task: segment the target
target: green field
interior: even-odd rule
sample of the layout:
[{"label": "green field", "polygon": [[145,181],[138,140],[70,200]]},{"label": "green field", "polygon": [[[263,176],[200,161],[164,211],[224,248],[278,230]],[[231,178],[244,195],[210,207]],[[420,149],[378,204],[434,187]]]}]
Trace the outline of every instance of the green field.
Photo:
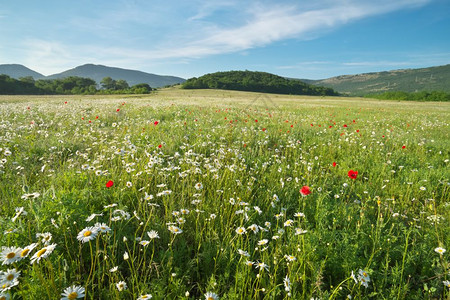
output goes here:
[{"label": "green field", "polygon": [[449,161],[450,157],[450,103],[381,101],[361,98],[308,97],[211,90],[166,89],[144,96],[0,96],[0,200],[1,254],[0,299],[77,299],[150,299],[241,299],[446,299],[450,297],[449,233],[450,205]]}]

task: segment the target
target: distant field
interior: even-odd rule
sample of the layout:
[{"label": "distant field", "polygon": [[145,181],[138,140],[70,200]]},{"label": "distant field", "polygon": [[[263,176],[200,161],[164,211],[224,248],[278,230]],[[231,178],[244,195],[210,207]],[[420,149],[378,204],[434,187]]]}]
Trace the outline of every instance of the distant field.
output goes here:
[{"label": "distant field", "polygon": [[0,96],[0,205],[1,252],[0,297],[15,299],[75,299],[150,299],[237,299],[448,299],[450,284],[449,246],[450,220],[450,103],[384,101],[361,98],[307,97],[214,90],[185,90],[172,88],[141,96]]}]

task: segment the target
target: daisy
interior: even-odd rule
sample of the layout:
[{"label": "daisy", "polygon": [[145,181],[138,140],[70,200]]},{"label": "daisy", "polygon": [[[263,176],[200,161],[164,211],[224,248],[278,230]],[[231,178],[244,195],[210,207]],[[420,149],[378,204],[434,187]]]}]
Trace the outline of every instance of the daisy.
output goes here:
[{"label": "daisy", "polygon": [[52,234],[48,232],[44,232],[46,233],[38,233],[36,234],[36,238],[42,238],[41,241],[45,244],[43,245],[48,245],[52,238]]},{"label": "daisy", "polygon": [[116,282],[116,286],[119,291],[122,291],[127,289],[127,285],[126,282],[122,281],[121,281],[117,283]]},{"label": "daisy", "polygon": [[246,229],[252,230],[255,235],[259,230],[259,229],[258,225],[254,224],[253,224],[251,225]]},{"label": "daisy", "polygon": [[2,293],[4,292],[0,293],[0,300],[8,300],[10,299],[10,295],[6,293]]},{"label": "daisy", "polygon": [[286,260],[290,261],[291,262],[296,260],[296,257],[292,255],[285,255]]},{"label": "daisy", "polygon": [[34,254],[31,259],[31,264],[35,263],[35,262],[39,263],[40,260],[49,256],[54,250],[56,246],[56,244],[51,244],[41,249]]},{"label": "daisy", "polygon": [[201,190],[203,187],[202,183],[197,183],[196,185],[195,183],[195,187],[197,190]]},{"label": "daisy", "polygon": [[269,242],[268,241],[267,239],[263,239],[263,240],[258,241],[258,243],[256,243],[260,246],[265,245]]},{"label": "daisy", "polygon": [[18,279],[20,275],[20,271],[18,271],[15,269],[9,269],[5,272],[0,272],[0,281],[2,284],[7,283],[12,284],[17,281],[18,283]]},{"label": "daisy", "polygon": [[246,233],[246,229],[243,227],[239,227],[235,230],[237,234],[241,235]]},{"label": "daisy", "polygon": [[11,264],[21,259],[20,255],[21,249],[17,247],[2,247],[1,258],[3,261],[2,265],[9,264]]},{"label": "daisy", "polygon": [[291,227],[293,225],[294,221],[290,219],[289,219],[285,221],[284,224],[285,227]]},{"label": "daisy", "polygon": [[111,229],[111,228],[104,223],[97,223],[96,222],[95,227],[97,230],[97,232],[106,233],[112,230]]},{"label": "daisy", "polygon": [[245,264],[250,267],[254,265],[255,263],[249,260],[246,260]]},{"label": "daisy", "polygon": [[5,281],[0,283],[0,289],[2,292],[6,292],[6,291],[11,289],[13,287],[18,285],[19,283],[18,279],[13,281]]},{"label": "daisy", "polygon": [[171,226],[168,227],[169,231],[170,231],[175,234],[179,234],[183,232],[182,229],[179,228],[179,227],[171,225]]},{"label": "daisy", "polygon": [[112,268],[108,271],[112,273],[113,273],[117,271],[118,270],[118,266],[116,266]]},{"label": "daisy", "polygon": [[289,292],[291,288],[290,281],[289,277],[286,274],[286,276],[283,280],[283,282],[285,289],[286,292]]},{"label": "daisy", "polygon": [[361,284],[367,288],[368,286],[368,282],[370,282],[370,278],[368,274],[367,274],[365,270],[361,270],[361,268],[358,273],[358,279],[361,283]]},{"label": "daisy", "polygon": [[445,253],[446,251],[447,250],[441,247],[438,247],[434,249],[435,252],[441,255]]},{"label": "daisy", "polygon": [[266,269],[268,272],[269,266],[263,262],[257,262],[256,264],[255,262],[256,268],[261,270]]},{"label": "daisy", "polygon": [[238,253],[243,256],[248,257],[250,257],[250,254],[246,251],[239,249],[238,248]]},{"label": "daisy", "polygon": [[150,239],[160,238],[157,231],[153,230],[152,230],[148,232],[147,231],[147,235],[148,235]]},{"label": "daisy", "polygon": [[102,213],[98,214],[94,213],[90,215],[86,220],[86,222],[88,222],[92,221],[95,217],[99,216],[103,216],[103,215]]},{"label": "daisy", "polygon": [[216,294],[212,292],[208,292],[204,294],[205,298],[205,300],[218,300],[219,298],[220,297]]},{"label": "daisy", "polygon": [[151,299],[152,297],[152,295],[150,294],[144,294],[146,295],[142,295],[138,298],[136,299],[138,300]]},{"label": "daisy", "polygon": [[77,239],[83,243],[89,242],[90,241],[96,238],[98,232],[98,228],[94,227],[90,226],[92,227],[87,227],[82,230],[82,231],[78,233],[77,238]]},{"label": "daisy", "polygon": [[308,232],[306,231],[308,230],[304,230],[300,228],[296,228],[295,231],[295,235],[301,235]]},{"label": "daisy", "polygon": [[145,247],[146,246],[150,243],[150,242],[146,240],[143,240],[139,242],[139,244]]},{"label": "daisy", "polygon": [[21,250],[20,255],[21,259],[22,259],[28,256],[31,251],[37,246],[37,243],[33,243],[27,246],[22,249]]},{"label": "daisy", "polygon": [[77,286],[73,285],[73,286],[66,288],[62,294],[60,294],[64,297],[60,299],[62,300],[71,300],[85,297],[85,288],[80,286]]}]

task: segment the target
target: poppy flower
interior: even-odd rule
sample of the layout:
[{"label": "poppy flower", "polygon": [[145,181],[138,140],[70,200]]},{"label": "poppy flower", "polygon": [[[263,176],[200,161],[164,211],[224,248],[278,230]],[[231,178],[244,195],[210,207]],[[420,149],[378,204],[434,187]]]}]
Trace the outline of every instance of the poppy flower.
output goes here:
[{"label": "poppy flower", "polygon": [[160,144],[159,143],[158,148],[161,148],[163,146]]},{"label": "poppy flower", "polygon": [[333,162],[332,165],[334,167],[336,167],[337,163],[335,162]]},{"label": "poppy flower", "polygon": [[404,145],[403,144],[402,149],[405,149],[407,147]]},{"label": "poppy flower", "polygon": [[311,192],[310,188],[308,186],[304,186],[300,189],[300,193],[304,196],[306,196],[310,194]]},{"label": "poppy flower", "polygon": [[358,171],[350,170],[348,172],[348,176],[352,179],[356,179],[358,174]]},{"label": "poppy flower", "polygon": [[115,183],[111,180],[110,180],[106,183],[106,187],[109,188],[113,186],[114,184]]},{"label": "poppy flower", "polygon": [[159,123],[160,122],[156,121],[155,120],[154,125],[158,125]]}]

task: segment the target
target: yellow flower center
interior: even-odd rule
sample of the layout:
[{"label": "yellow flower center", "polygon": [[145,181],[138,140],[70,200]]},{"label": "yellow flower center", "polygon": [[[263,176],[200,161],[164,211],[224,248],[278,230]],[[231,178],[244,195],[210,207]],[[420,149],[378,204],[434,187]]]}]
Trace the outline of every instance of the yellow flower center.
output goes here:
[{"label": "yellow flower center", "polygon": [[38,257],[41,257],[47,250],[48,249],[44,248],[42,249],[36,253],[37,258]]},{"label": "yellow flower center", "polygon": [[75,292],[70,293],[67,297],[68,299],[72,300],[77,298],[78,296],[79,295]]},{"label": "yellow flower center", "polygon": [[6,278],[8,281],[12,281],[14,279],[14,275],[13,274],[9,274]]},{"label": "yellow flower center", "polygon": [[6,255],[7,259],[11,259],[15,257],[16,255],[16,253],[15,252],[11,252]]},{"label": "yellow flower center", "polygon": [[207,300],[214,300],[214,298],[212,297],[208,297]]},{"label": "yellow flower center", "polygon": [[363,276],[367,277],[367,273],[365,272],[363,272]]},{"label": "yellow flower center", "polygon": [[30,249],[24,249],[21,253],[21,257],[24,257],[29,253]]},{"label": "yellow flower center", "polygon": [[142,299],[147,299],[149,297],[146,295],[141,296]]},{"label": "yellow flower center", "polygon": [[88,230],[89,231],[87,231],[83,234],[85,237],[89,237],[92,233],[92,232]]}]

